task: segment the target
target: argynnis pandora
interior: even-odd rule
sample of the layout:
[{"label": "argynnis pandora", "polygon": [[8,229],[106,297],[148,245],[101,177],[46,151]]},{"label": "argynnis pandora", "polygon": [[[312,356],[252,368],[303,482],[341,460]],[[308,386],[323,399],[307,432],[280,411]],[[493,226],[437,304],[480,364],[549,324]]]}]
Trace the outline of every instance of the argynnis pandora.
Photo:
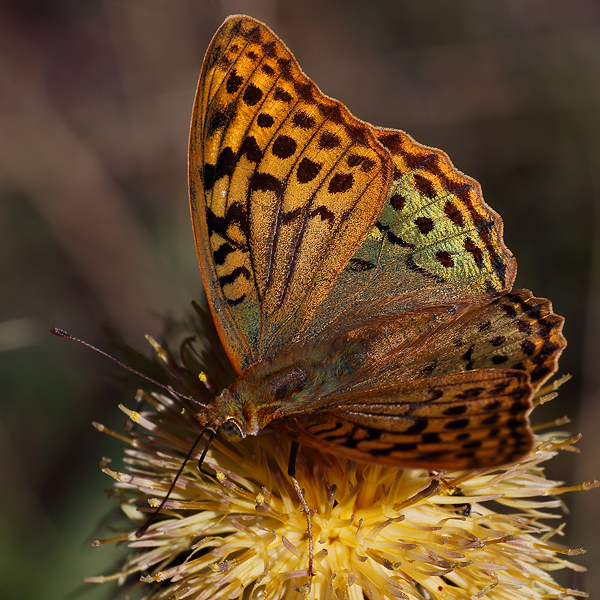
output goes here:
[{"label": "argynnis pandora", "polygon": [[290,51],[264,24],[243,15],[228,18],[214,37],[204,61],[192,119],[189,164],[191,206],[197,252],[210,306],[222,341],[239,378],[197,415],[203,426],[234,441],[269,427],[299,443],[347,458],[390,465],[445,469],[491,467],[521,459],[532,448],[533,438],[528,419],[534,393],[555,370],[565,341],[561,333],[563,319],[553,313],[549,300],[536,298],[527,290],[511,292],[517,262],[502,241],[502,220],[484,203],[478,183],[456,170],[444,152],[418,144],[403,131],[379,128],[357,119],[340,103],[324,95],[302,71]]}]

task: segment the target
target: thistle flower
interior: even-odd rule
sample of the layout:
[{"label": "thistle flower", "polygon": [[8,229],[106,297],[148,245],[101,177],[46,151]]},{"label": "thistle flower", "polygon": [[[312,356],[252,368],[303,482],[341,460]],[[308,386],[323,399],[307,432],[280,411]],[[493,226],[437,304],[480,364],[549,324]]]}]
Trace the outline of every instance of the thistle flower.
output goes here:
[{"label": "thistle flower", "polygon": [[[137,426],[123,435],[95,426],[126,442],[124,472],[111,469],[104,458],[101,469],[115,480],[114,490],[134,529],[97,545],[111,541],[126,541],[132,551],[121,569],[115,574],[88,578],[88,582],[139,580],[143,599],[191,598],[196,600],[243,598],[266,600],[277,598],[402,599],[449,599],[486,598],[514,600],[587,596],[582,592],[564,588],[553,580],[552,572],[561,569],[586,570],[569,559],[584,550],[566,548],[553,540],[563,535],[564,525],[551,509],[561,507],[560,494],[598,486],[595,480],[571,488],[545,478],[543,464],[562,450],[573,451],[579,437],[560,432],[539,434],[535,450],[519,464],[489,471],[446,471],[442,473],[355,463],[303,447],[297,462],[297,476],[312,514],[316,576],[309,578],[307,521],[287,470],[290,442],[269,432],[232,445],[216,439],[207,454],[203,467],[216,473],[212,478],[196,468],[201,446],[186,463],[159,517],[140,539],[134,534],[166,494],[200,431],[193,406],[178,397],[139,391],[139,410],[120,407]],[[151,342],[180,384],[193,385],[208,397],[212,389],[204,373],[212,367],[218,379],[226,373],[213,353],[194,350],[187,339],[182,345],[181,358],[185,367],[178,366],[169,351]],[[537,404],[555,396],[559,382],[540,391]],[[200,373],[201,388],[190,379],[193,372]]]}]

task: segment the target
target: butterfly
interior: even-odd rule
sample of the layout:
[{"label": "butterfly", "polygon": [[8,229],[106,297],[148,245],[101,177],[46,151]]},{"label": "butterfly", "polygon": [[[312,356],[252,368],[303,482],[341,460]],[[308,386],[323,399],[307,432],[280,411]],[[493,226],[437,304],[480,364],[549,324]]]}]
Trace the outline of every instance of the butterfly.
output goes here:
[{"label": "butterfly", "polygon": [[221,340],[239,377],[196,416],[205,429],[235,442],[268,427],[298,443],[349,459],[381,464],[440,470],[490,468],[517,461],[531,451],[534,439],[528,418],[534,394],[555,371],[566,342],[562,334],[563,318],[553,313],[551,303],[526,290],[512,291],[517,262],[502,240],[503,225],[499,216],[484,202],[479,184],[456,169],[444,152],[418,143],[403,131],[373,126],[354,117],[343,104],[323,94],[301,69],[291,52],[267,26],[251,17],[229,16],[214,36],[204,59],[192,116],[189,156],[190,202],[196,248],[208,301]]}]

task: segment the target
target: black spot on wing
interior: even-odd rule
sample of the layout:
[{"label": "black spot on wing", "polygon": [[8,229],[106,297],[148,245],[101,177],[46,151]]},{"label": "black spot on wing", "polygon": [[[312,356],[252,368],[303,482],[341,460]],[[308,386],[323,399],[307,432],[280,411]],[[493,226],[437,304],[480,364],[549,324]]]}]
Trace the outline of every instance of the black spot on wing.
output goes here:
[{"label": "black spot on wing", "polygon": [[235,248],[227,242],[220,246],[217,250],[213,252],[213,259],[216,265],[223,265],[226,259],[229,254],[235,251]]},{"label": "black spot on wing", "polygon": [[226,275],[219,277],[219,282],[220,288],[233,283],[240,277],[243,277],[248,280],[252,279],[251,278],[251,274],[247,268],[243,266],[235,268],[232,272]]},{"label": "black spot on wing", "polygon": [[228,207],[224,217],[217,217],[209,207],[206,208],[206,218],[209,235],[215,233],[224,239],[228,240],[227,228],[232,225],[237,225],[247,239],[249,234],[249,228],[248,217],[246,211],[242,205],[238,203],[234,203]]},{"label": "black spot on wing", "polygon": [[289,136],[285,135],[279,135],[275,140],[272,147],[272,154],[277,157],[281,159],[286,159],[294,155],[296,151],[297,147],[297,143],[294,139]]},{"label": "black spot on wing", "polygon": [[338,147],[341,143],[341,139],[335,134],[331,132],[327,131],[322,133],[319,140],[319,148],[324,149],[332,149]]},{"label": "black spot on wing", "polygon": [[465,405],[453,405],[443,411],[443,414],[447,416],[453,416],[460,415],[464,414],[467,410],[467,406]]},{"label": "black spot on wing", "polygon": [[203,183],[205,192],[211,191],[214,186],[215,180],[215,165],[209,164],[205,164],[203,167]]},{"label": "black spot on wing", "polygon": [[390,226],[382,224],[379,220],[375,224],[378,230],[386,235],[388,241],[393,244],[401,247],[413,249],[416,247],[413,244],[405,241],[393,232]]},{"label": "black spot on wing", "polygon": [[332,104],[328,104],[324,103],[316,105],[318,109],[324,117],[336,123],[344,123],[345,121],[343,117],[341,108],[338,103]]},{"label": "black spot on wing", "polygon": [[329,193],[343,193],[351,189],[354,183],[354,176],[350,173],[336,173],[331,179],[329,183],[328,188]]},{"label": "black spot on wing", "polygon": [[406,200],[401,194],[397,193],[392,195],[389,201],[390,206],[395,210],[398,211],[402,210],[405,206]]},{"label": "black spot on wing", "polygon": [[531,334],[533,330],[530,324],[522,320],[518,320],[517,322],[517,326],[518,330],[522,333]]},{"label": "black spot on wing", "polygon": [[484,264],[483,257],[483,252],[470,238],[466,238],[464,244],[465,250],[471,254],[476,263],[479,268],[482,268]]},{"label": "black spot on wing", "polygon": [[348,265],[349,269],[353,271],[360,272],[368,271],[374,269],[375,265],[369,261],[361,259],[351,258]]},{"label": "black spot on wing", "polygon": [[515,319],[517,317],[517,313],[513,306],[508,305],[504,304],[506,305],[501,305],[500,308],[504,312],[507,317],[511,319]]},{"label": "black spot on wing", "polygon": [[319,173],[323,165],[312,160],[307,158],[303,158],[298,166],[296,175],[299,182],[302,183],[307,183],[313,180]]},{"label": "black spot on wing", "polygon": [[462,226],[464,222],[463,216],[454,203],[450,201],[447,201],[444,207],[444,211],[447,217],[457,226]]},{"label": "black spot on wing", "polygon": [[315,88],[314,84],[310,81],[302,82],[298,80],[292,79],[292,84],[294,87],[294,89],[300,98],[304,101],[311,104],[314,103]]},{"label": "black spot on wing", "polygon": [[249,106],[253,106],[257,104],[261,99],[264,93],[257,86],[253,84],[249,84],[244,91],[242,98],[244,103]]},{"label": "black spot on wing", "polygon": [[297,208],[287,212],[284,212],[282,218],[282,223],[287,224],[302,215],[305,211],[304,207],[297,207]]},{"label": "black spot on wing", "polygon": [[482,322],[481,322],[478,327],[479,332],[482,332],[490,328],[491,326],[491,322],[490,320],[486,320]]},{"label": "black spot on wing", "polygon": [[372,170],[375,165],[375,161],[367,157],[357,154],[351,154],[347,159],[348,166],[352,168],[356,167],[360,167],[360,170],[364,172],[368,172]]},{"label": "black spot on wing", "polygon": [[430,180],[416,173],[413,177],[413,181],[414,185],[419,192],[423,195],[431,199],[435,198],[437,194],[433,185]]},{"label": "black spot on wing", "polygon": [[292,96],[282,88],[281,87],[277,87],[274,92],[273,97],[275,100],[280,101],[286,103],[290,103],[292,100]]},{"label": "black spot on wing", "polygon": [[217,181],[223,177],[231,177],[237,163],[237,156],[229,146],[222,148],[217,159],[215,170],[215,181]]},{"label": "black spot on wing", "polygon": [[266,113],[260,113],[257,118],[257,125],[262,128],[267,128],[271,127],[274,123],[274,118],[270,115]]},{"label": "black spot on wing", "polygon": [[240,148],[238,155],[238,161],[241,157],[246,156],[249,161],[256,163],[260,162],[263,156],[263,152],[258,145],[255,138],[252,136],[247,136],[244,140]]},{"label": "black spot on wing", "polygon": [[250,180],[249,187],[251,191],[270,191],[275,193],[279,198],[283,198],[284,188],[284,184],[277,178],[271,174],[258,172],[254,172]]},{"label": "black spot on wing", "polygon": [[319,206],[312,211],[309,216],[311,217],[319,216],[322,221],[327,221],[331,223],[335,222],[335,215],[324,206]]},{"label": "black spot on wing", "polygon": [[392,155],[397,155],[401,153],[403,148],[402,140],[401,136],[397,133],[383,132],[378,135],[378,139],[382,145],[388,149]]},{"label": "black spot on wing", "polygon": [[315,119],[311,116],[304,112],[300,111],[295,113],[292,119],[292,123],[293,125],[302,129],[309,129],[315,126]]},{"label": "black spot on wing", "polygon": [[230,94],[236,93],[244,81],[241,76],[239,76],[235,70],[232,70],[226,82],[226,91]]},{"label": "black spot on wing", "polygon": [[446,280],[442,277],[436,274],[432,273],[426,269],[420,266],[415,263],[413,255],[412,254],[406,257],[405,262],[406,266],[412,271],[420,274],[439,283],[444,283]]},{"label": "black spot on wing", "polygon": [[226,302],[231,306],[236,306],[242,303],[245,299],[247,294],[243,294],[243,295],[239,297],[234,299],[226,298]]},{"label": "black spot on wing", "polygon": [[435,256],[436,260],[445,267],[449,268],[454,266],[454,261],[452,257],[448,252],[444,251],[438,251]]},{"label": "black spot on wing", "polygon": [[427,234],[434,229],[434,224],[433,220],[429,217],[421,216],[423,217],[418,217],[415,221],[416,226],[422,234]]},{"label": "black spot on wing", "polygon": [[275,75],[275,71],[269,64],[265,63],[261,65],[261,68],[262,72],[263,72],[269,76],[271,76]]},{"label": "black spot on wing", "polygon": [[427,428],[429,422],[427,418],[423,417],[416,417],[410,427],[408,427],[405,433],[411,435],[420,433]]},{"label": "black spot on wing", "polygon": [[207,137],[210,137],[218,130],[224,129],[228,127],[234,115],[234,107],[230,105],[226,106],[220,107],[212,112],[208,120],[207,131]]},{"label": "black spot on wing", "polygon": [[466,361],[465,369],[468,370],[472,370],[474,367],[474,361],[472,357],[475,348],[475,344],[471,344],[467,351],[462,355],[462,359]]},{"label": "black spot on wing", "polygon": [[535,344],[532,340],[528,339],[526,339],[521,342],[521,348],[524,354],[528,356],[532,356],[534,353],[536,348]]},{"label": "black spot on wing", "polygon": [[292,73],[292,61],[288,58],[281,57],[277,59],[279,74],[284,80],[291,81],[293,80]]}]

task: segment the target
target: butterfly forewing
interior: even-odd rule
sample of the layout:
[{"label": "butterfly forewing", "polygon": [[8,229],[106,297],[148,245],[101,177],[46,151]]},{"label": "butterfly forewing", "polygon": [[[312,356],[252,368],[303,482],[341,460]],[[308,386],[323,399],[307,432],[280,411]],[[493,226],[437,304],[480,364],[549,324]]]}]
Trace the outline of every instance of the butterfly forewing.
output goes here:
[{"label": "butterfly forewing", "polygon": [[391,164],[388,152],[378,143],[371,128],[351,115],[342,104],[323,95],[303,73],[286,46],[262,24],[247,17],[231,17],[216,34],[207,53],[200,81],[193,115],[190,148],[191,203],[197,249],[211,306],[230,358],[239,371],[260,360],[272,357],[282,345],[293,339],[317,309],[380,210],[390,184]]}]

